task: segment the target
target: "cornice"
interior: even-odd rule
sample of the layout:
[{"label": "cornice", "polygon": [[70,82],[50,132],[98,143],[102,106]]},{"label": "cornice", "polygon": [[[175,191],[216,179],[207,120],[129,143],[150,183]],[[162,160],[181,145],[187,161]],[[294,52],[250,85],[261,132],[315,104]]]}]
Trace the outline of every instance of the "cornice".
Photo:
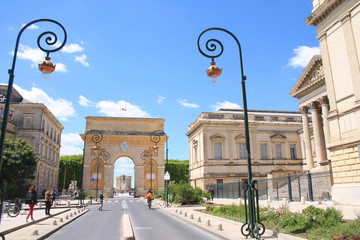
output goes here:
[{"label": "cornice", "polygon": [[318,7],[305,21],[305,23],[309,25],[316,26],[327,17],[340,5],[344,2],[346,1],[344,0],[327,0]]}]

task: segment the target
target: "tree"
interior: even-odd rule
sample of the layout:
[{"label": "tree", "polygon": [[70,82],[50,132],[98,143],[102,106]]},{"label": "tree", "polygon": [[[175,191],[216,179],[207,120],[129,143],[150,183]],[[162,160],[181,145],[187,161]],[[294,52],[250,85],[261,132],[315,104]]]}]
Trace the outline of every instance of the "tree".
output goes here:
[{"label": "tree", "polygon": [[188,182],[189,174],[189,160],[175,160],[172,159],[168,160],[168,168],[167,168],[170,175],[171,181],[175,180],[176,183],[186,182],[187,183]]},{"label": "tree", "polygon": [[4,145],[3,156],[3,162],[2,166],[0,179],[1,183],[7,183],[7,188],[4,194],[5,199],[12,199],[16,197],[21,197],[25,196],[27,189],[26,184],[28,180],[33,180],[37,165],[37,159],[33,151],[33,147],[22,138],[19,138],[15,140],[9,139],[5,139]]},{"label": "tree", "polygon": [[[78,188],[80,188],[82,183],[83,172],[82,165],[83,156],[81,155],[71,155],[67,156],[61,156],[59,160],[59,172],[58,187],[67,189],[68,188],[71,181],[76,180]],[[66,170],[66,176],[65,173],[65,168]],[[64,183],[64,178],[65,180],[65,186]]]}]

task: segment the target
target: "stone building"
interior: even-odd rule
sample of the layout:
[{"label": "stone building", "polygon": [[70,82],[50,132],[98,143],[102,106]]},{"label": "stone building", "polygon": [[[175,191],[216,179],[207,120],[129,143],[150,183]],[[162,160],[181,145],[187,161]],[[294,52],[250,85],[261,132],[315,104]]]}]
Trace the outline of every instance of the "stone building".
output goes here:
[{"label": "stone building", "polygon": [[[63,128],[61,124],[43,103],[35,103],[24,99],[14,87],[10,101],[10,110],[7,128],[6,137],[14,139],[20,138],[24,138],[29,144],[33,146],[35,155],[39,159],[34,177],[36,178],[30,182],[37,185],[38,193],[40,195],[42,190],[45,189],[52,188],[57,189],[58,183],[59,162],[61,135]],[[0,99],[4,99],[6,97],[7,87],[6,85],[0,85]],[[4,100],[0,102],[0,107],[4,108]]]},{"label": "stone building", "polygon": [[125,192],[130,190],[129,189],[131,188],[131,182],[132,178],[131,176],[121,175],[116,177],[116,190],[121,192]]},{"label": "stone building", "polygon": [[[221,109],[215,113],[204,112],[189,126],[189,130],[186,134],[189,139],[189,182],[194,187],[198,187],[205,189],[206,185],[240,181],[247,178],[247,166],[243,110],[235,109]],[[294,174],[303,172],[303,155],[300,142],[299,131],[302,127],[302,118],[300,112],[290,111],[280,111],[248,110],[249,121],[250,143],[253,175],[254,179],[260,179],[267,178],[269,173],[274,177],[290,173]]]},{"label": "stone building", "polygon": [[[320,44],[321,56],[315,56],[308,65],[290,93],[294,97],[299,98],[300,111],[303,111],[304,134],[307,164],[306,168],[314,170],[328,164],[328,168],[332,170],[333,174],[332,200],[337,203],[360,205],[360,161],[359,157],[360,139],[360,70],[359,66],[360,44],[360,2],[356,0],[313,0],[313,9],[311,15],[305,20],[306,24],[317,27],[317,38]],[[313,130],[315,141],[314,149],[309,143],[309,130],[306,115],[310,109],[313,117]],[[316,160],[310,153],[315,150]]]}]

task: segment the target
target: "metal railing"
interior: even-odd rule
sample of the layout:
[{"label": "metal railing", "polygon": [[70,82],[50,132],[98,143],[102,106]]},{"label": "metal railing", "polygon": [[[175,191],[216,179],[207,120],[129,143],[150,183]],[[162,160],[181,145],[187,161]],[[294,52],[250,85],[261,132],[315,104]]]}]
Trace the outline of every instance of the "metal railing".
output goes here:
[{"label": "metal railing", "polygon": [[[290,201],[301,201],[302,196],[308,201],[324,201],[331,200],[331,172],[309,173],[310,172],[299,175],[290,175],[282,177],[267,179],[257,180],[257,187],[259,196],[259,200],[265,200],[269,197],[274,200],[281,200],[286,197]],[[231,199],[244,198],[244,187],[241,181],[236,182],[219,184],[211,184],[206,186],[206,189],[210,188],[215,190],[215,198],[224,198]]]}]

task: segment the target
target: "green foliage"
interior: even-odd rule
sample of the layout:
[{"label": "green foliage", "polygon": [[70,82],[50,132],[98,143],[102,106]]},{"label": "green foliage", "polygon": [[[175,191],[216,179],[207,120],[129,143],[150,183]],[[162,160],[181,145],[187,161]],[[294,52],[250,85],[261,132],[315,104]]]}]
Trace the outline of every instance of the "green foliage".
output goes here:
[{"label": "green foliage", "polygon": [[[71,155],[67,156],[61,156],[59,160],[59,170],[58,187],[62,189],[63,188],[67,189],[72,180],[76,180],[79,189],[82,185],[82,177],[83,171],[82,167],[83,155]],[[64,178],[65,180],[65,187],[64,184]],[[66,170],[66,176],[65,173],[65,168]],[[65,174],[65,179],[64,177]]]},{"label": "green foliage", "polygon": [[8,184],[5,189],[4,198],[7,199],[12,199],[16,197],[24,197],[28,189],[27,188],[26,181],[34,179],[34,174],[36,169],[37,163],[37,159],[33,151],[33,147],[29,144],[23,138],[19,138],[15,140],[9,139],[5,139],[4,145],[3,156],[3,161],[0,178],[0,181]]},{"label": "green foliage", "polygon": [[170,159],[169,161],[168,159],[168,164],[167,171],[169,172],[170,176],[170,181],[175,181],[175,183],[188,182],[189,174],[189,161],[187,160],[174,160]]},{"label": "green foliage", "polygon": [[202,189],[198,188],[193,188],[190,184],[182,182],[182,183],[175,184],[173,185],[169,185],[169,191],[171,195],[171,197],[170,201],[172,202],[179,203],[183,205],[192,204],[198,204],[203,202],[203,193]]}]

